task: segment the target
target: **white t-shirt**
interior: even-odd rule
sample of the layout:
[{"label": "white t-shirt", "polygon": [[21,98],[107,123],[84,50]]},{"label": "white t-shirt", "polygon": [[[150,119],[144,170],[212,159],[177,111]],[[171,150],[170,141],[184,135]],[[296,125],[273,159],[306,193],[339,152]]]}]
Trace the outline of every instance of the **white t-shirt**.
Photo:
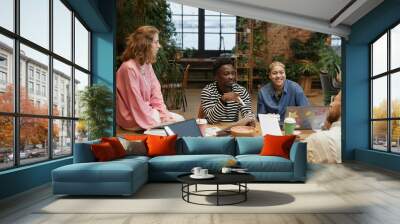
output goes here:
[{"label": "white t-shirt", "polygon": [[341,120],[333,123],[329,130],[320,131],[311,135],[304,140],[307,142],[307,156],[308,162],[315,163],[342,163],[341,154]]}]

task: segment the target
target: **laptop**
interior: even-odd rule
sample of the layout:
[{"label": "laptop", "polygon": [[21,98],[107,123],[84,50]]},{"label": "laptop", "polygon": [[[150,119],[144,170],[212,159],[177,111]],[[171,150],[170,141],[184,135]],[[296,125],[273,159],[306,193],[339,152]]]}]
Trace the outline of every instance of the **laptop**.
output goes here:
[{"label": "laptop", "polygon": [[182,121],[167,125],[164,128],[168,136],[169,135],[176,135],[179,137],[202,137],[201,131],[200,130],[196,122],[196,119],[190,119],[188,120]]},{"label": "laptop", "polygon": [[293,106],[288,106],[286,110],[285,117],[291,117],[295,118],[296,122],[296,129],[309,130],[318,130],[322,129],[329,111],[329,107],[327,106],[303,106],[299,107]]}]

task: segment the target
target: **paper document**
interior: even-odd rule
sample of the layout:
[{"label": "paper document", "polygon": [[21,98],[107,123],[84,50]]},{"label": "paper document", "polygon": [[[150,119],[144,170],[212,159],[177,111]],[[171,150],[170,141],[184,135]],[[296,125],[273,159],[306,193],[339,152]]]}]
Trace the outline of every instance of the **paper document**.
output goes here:
[{"label": "paper document", "polygon": [[167,136],[167,134],[165,130],[163,129],[148,129],[150,130],[146,130],[144,133],[144,134],[151,135],[163,136]]},{"label": "paper document", "polygon": [[265,136],[267,134],[279,136],[282,136],[282,132],[280,128],[278,119],[276,117],[272,116],[269,114],[258,114],[260,124],[262,135],[263,136]]}]

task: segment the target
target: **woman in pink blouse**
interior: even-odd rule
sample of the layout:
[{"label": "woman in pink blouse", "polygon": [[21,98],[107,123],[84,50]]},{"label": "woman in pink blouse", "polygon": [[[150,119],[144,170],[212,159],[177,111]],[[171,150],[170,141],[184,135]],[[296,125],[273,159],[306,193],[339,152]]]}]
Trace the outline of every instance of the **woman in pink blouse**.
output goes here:
[{"label": "woman in pink blouse", "polygon": [[156,63],[156,56],[158,51],[161,46],[159,42],[159,32],[154,26],[143,26],[139,28],[127,38],[127,46],[122,55],[123,64],[119,67],[116,76],[117,98],[116,104],[117,108],[116,113],[116,119],[117,123],[121,128],[129,130],[149,129],[155,126],[165,123],[184,120],[182,116],[168,111],[164,103],[162,94],[160,84],[153,70],[152,63]]}]

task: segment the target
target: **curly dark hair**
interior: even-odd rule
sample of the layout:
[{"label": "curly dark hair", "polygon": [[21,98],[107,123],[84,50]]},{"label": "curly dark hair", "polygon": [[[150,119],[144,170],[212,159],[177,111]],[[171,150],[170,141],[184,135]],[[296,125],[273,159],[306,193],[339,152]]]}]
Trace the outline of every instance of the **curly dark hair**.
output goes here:
[{"label": "curly dark hair", "polygon": [[217,57],[214,63],[213,64],[213,74],[216,75],[218,71],[221,66],[229,64],[233,66],[234,66],[234,62],[233,58],[229,57]]}]

